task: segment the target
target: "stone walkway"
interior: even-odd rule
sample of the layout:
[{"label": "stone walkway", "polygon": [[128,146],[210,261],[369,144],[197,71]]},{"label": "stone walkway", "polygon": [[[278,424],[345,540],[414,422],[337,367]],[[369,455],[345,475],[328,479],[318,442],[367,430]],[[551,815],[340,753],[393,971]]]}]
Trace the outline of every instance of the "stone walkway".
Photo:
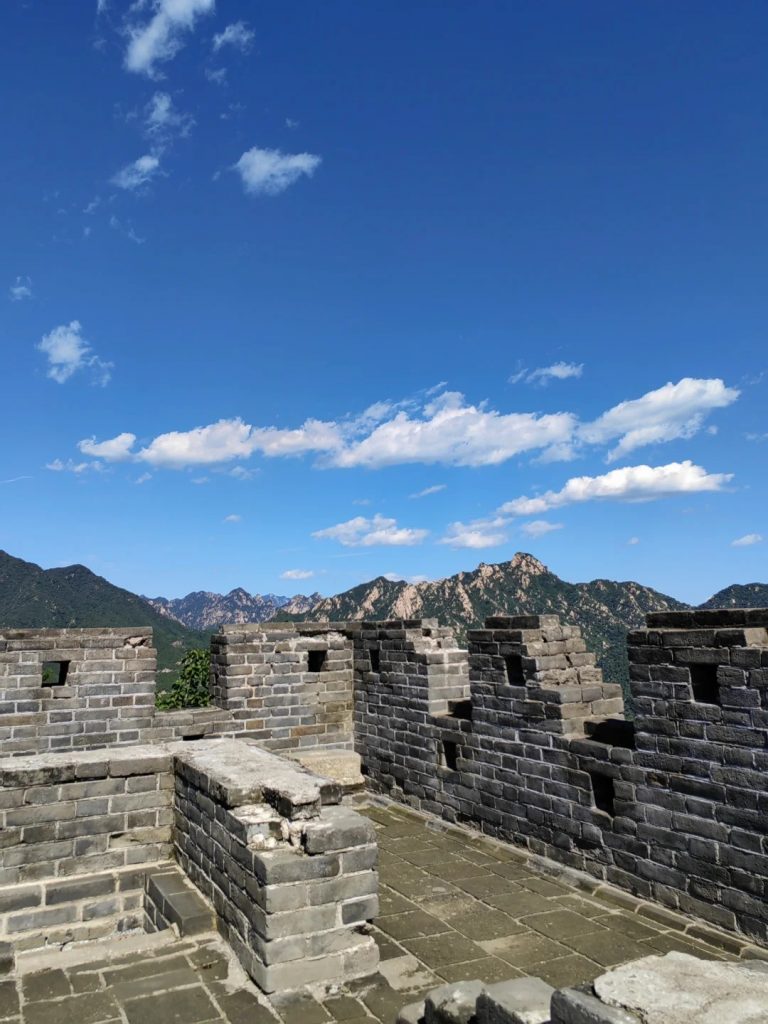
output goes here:
[{"label": "stone walkway", "polygon": [[0,981],[0,1021],[23,1024],[250,1024],[319,1024],[336,1021],[346,1024],[392,1024],[398,1009],[445,981],[473,979],[490,982],[532,974],[558,987],[589,981],[609,968],[646,955],[678,950],[709,958],[768,957],[768,952],[606,887],[595,886],[589,893],[535,871],[535,864],[514,849],[462,830],[448,829],[394,804],[361,808],[377,825],[380,846],[381,910],[375,929],[382,956],[379,975],[336,991],[313,996],[273,998],[271,1004],[253,988],[216,936],[190,941],[165,941],[153,948],[121,954],[119,942],[96,954],[106,958],[67,966],[68,953],[61,954],[61,966],[55,966],[55,954],[45,954],[50,967],[37,971],[32,957],[15,980]]}]

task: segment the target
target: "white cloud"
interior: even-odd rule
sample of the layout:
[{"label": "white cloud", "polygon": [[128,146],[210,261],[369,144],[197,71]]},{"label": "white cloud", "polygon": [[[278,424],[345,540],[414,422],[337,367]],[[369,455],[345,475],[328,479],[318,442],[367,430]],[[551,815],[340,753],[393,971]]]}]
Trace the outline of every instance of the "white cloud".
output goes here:
[{"label": "white cloud", "polygon": [[498,464],[519,453],[559,443],[570,437],[576,425],[575,416],[565,413],[540,416],[534,413],[517,413],[503,414],[465,403],[463,394],[448,391],[424,405],[421,418],[401,411],[388,421],[379,425],[367,437],[340,450],[333,458],[332,464],[341,467],[364,466],[371,468],[407,463],[438,463],[462,466],[477,466]]},{"label": "white cloud", "polygon": [[321,161],[320,157],[309,153],[285,154],[278,150],[264,149],[254,147],[244,152],[232,169],[240,174],[245,191],[250,194],[278,195],[298,180],[303,174],[311,178]]},{"label": "white cloud", "polygon": [[218,52],[223,46],[231,46],[244,52],[248,51],[252,44],[254,36],[253,30],[243,21],[237,21],[226,26],[222,32],[214,35],[213,40],[213,49]]},{"label": "white cloud", "polygon": [[9,292],[12,301],[20,301],[32,297],[32,283],[30,277],[25,277],[17,276],[14,284],[10,286]]},{"label": "white cloud", "polygon": [[731,546],[740,547],[745,547],[754,545],[762,542],[764,539],[762,535],[757,533],[751,533],[738,538],[731,542]]},{"label": "white cloud", "polygon": [[563,528],[563,523],[554,523],[544,520],[533,520],[521,525],[521,531],[530,537],[539,537],[551,532],[559,530]]},{"label": "white cloud", "polygon": [[141,485],[147,482],[152,479],[152,473],[142,473],[135,481],[136,485]]},{"label": "white cloud", "polygon": [[71,472],[78,475],[89,470],[99,471],[103,468],[99,462],[83,462],[77,463],[73,460],[69,459],[65,461],[57,458],[45,465],[46,469],[56,472]]},{"label": "white cloud", "polygon": [[156,155],[146,154],[124,167],[112,177],[111,182],[122,189],[129,190],[134,190],[147,184],[158,173],[160,161]]},{"label": "white cloud", "polygon": [[692,437],[701,427],[707,413],[716,408],[723,408],[733,403],[741,394],[737,389],[726,387],[722,380],[685,378],[674,384],[670,382],[658,389],[647,393],[638,399],[623,402],[610,409],[592,423],[583,425],[579,431],[580,438],[590,444],[603,444],[618,438],[620,443],[607,455],[607,461],[613,461],[644,445]]},{"label": "white cloud", "polygon": [[315,572],[311,570],[293,569],[289,569],[281,573],[281,578],[289,580],[303,580],[312,578],[315,574]]},{"label": "white cloud", "polygon": [[195,125],[195,121],[191,114],[177,110],[169,93],[165,92],[156,92],[151,98],[144,109],[144,131],[147,136],[161,146],[166,144],[174,137],[186,137]]},{"label": "white cloud", "polygon": [[560,491],[549,491],[537,498],[521,497],[506,503],[499,508],[499,513],[518,516],[535,515],[570,504],[598,500],[645,501],[679,494],[719,491],[732,479],[733,474],[709,474],[702,468],[687,460],[681,463],[673,463],[658,467],[643,465],[620,468],[598,477],[583,476],[571,478]]},{"label": "white cloud", "polygon": [[313,532],[312,537],[335,540],[347,547],[392,546],[411,546],[421,543],[428,534],[429,530],[399,527],[396,520],[376,514],[372,519],[360,516],[328,528]]},{"label": "white cloud", "polygon": [[636,536],[628,538],[627,544],[630,546],[635,546],[640,544],[640,538]]},{"label": "white cloud", "polygon": [[67,325],[61,325],[55,328],[48,334],[44,335],[37,348],[48,356],[48,365],[47,376],[58,383],[64,383],[80,370],[87,369],[91,371],[93,382],[102,386],[110,381],[112,364],[105,362],[98,358],[81,334],[82,327],[79,321],[74,320]]},{"label": "white cloud", "polygon": [[226,68],[213,69],[207,68],[204,71],[206,78],[210,81],[218,85],[223,86],[226,82],[227,73]]},{"label": "white cloud", "polygon": [[507,519],[500,517],[490,519],[483,519],[475,520],[467,524],[460,522],[451,523],[447,528],[445,535],[438,542],[455,548],[481,549],[498,546],[507,542],[507,535],[504,529],[508,523]]},{"label": "white cloud", "polygon": [[122,223],[113,213],[109,220],[109,226],[123,235],[136,244],[140,245],[145,243],[146,239],[137,234],[130,222]]},{"label": "white cloud", "polygon": [[761,442],[768,441],[768,432],[764,433],[747,433],[745,436],[748,441],[757,442]]},{"label": "white cloud", "polygon": [[230,514],[224,517],[223,522],[228,523],[238,523],[242,521],[242,516],[238,514]]},{"label": "white cloud", "polygon": [[418,499],[438,493],[446,489],[446,484],[438,484],[427,487],[420,491],[410,495],[410,499]]},{"label": "white cloud", "polygon": [[137,437],[132,433],[124,432],[111,439],[100,442],[96,442],[95,438],[81,440],[78,444],[79,450],[85,455],[96,458],[101,458],[111,461],[120,461],[131,458],[133,454],[132,449]]},{"label": "white cloud", "polygon": [[[125,67],[131,71],[145,74],[150,77],[160,77],[155,65],[171,60],[183,46],[183,36],[193,30],[199,17],[214,12],[215,0],[153,0],[151,5],[154,13],[149,21],[128,28],[129,42],[125,56]],[[132,10],[146,8],[146,1],[133,6]]]},{"label": "white cloud", "polygon": [[530,371],[526,368],[519,371],[509,377],[509,383],[515,384],[521,382],[545,386],[553,380],[562,380],[582,377],[583,364],[567,363],[562,360],[547,367],[541,367]]}]

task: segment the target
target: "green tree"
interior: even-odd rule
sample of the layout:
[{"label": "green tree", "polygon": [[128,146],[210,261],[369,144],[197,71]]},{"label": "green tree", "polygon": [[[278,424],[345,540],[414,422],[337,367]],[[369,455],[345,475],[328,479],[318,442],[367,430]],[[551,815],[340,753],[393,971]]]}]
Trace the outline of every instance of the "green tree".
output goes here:
[{"label": "green tree", "polygon": [[169,689],[158,693],[156,699],[156,706],[162,710],[171,710],[204,707],[210,704],[209,684],[210,662],[210,651],[206,649],[191,649],[183,657],[180,663],[179,677]]}]

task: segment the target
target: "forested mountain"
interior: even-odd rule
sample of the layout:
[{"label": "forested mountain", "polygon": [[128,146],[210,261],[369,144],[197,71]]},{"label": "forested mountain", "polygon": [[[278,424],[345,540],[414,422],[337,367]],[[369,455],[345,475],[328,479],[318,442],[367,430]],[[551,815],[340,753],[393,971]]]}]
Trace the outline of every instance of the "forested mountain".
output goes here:
[{"label": "forested mountain", "polygon": [[45,627],[152,626],[158,654],[158,666],[161,670],[174,668],[185,651],[194,647],[207,646],[207,635],[188,629],[180,623],[161,614],[140,596],[115,586],[81,564],[45,570],[33,563],[27,562],[0,551],[0,627]]}]

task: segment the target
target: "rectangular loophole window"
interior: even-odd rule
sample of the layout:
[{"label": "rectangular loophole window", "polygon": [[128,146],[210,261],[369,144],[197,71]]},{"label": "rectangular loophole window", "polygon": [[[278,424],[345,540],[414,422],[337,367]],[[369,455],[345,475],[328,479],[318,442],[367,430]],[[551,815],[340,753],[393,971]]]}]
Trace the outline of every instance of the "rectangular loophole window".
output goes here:
[{"label": "rectangular loophole window", "polygon": [[327,658],[327,650],[310,650],[308,653],[308,672],[320,672],[325,665]]},{"label": "rectangular loophole window", "polygon": [[593,794],[594,805],[599,810],[613,817],[615,814],[615,793],[614,780],[609,776],[596,772],[589,772],[590,776]]},{"label": "rectangular loophole window", "polygon": [[720,691],[717,676],[718,664],[697,663],[688,665],[690,676],[693,698],[699,704],[720,705]]},{"label": "rectangular loophole window", "polygon": [[377,648],[369,648],[370,672],[380,673],[380,650]]},{"label": "rectangular loophole window", "polygon": [[506,655],[505,660],[506,672],[509,685],[514,686],[521,686],[525,684],[525,677],[522,664],[522,657],[519,655]]},{"label": "rectangular loophole window", "polygon": [[66,684],[70,663],[69,661],[47,661],[42,664],[42,687],[50,687],[63,686]]},{"label": "rectangular loophole window", "polygon": [[459,752],[457,743],[452,741],[444,740],[439,744],[440,756],[440,766],[452,771],[457,771],[458,758]]}]

